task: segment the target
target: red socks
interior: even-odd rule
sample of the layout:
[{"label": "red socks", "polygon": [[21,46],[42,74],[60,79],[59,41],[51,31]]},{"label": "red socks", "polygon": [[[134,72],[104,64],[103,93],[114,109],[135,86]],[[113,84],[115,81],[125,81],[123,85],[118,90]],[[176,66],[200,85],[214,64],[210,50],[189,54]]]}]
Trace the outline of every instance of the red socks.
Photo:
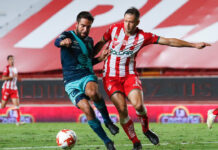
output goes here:
[{"label": "red socks", "polygon": [[133,143],[133,144],[137,142],[140,142],[139,139],[138,139],[134,129],[134,125],[132,120],[131,119],[125,124],[121,124],[125,132],[129,138]]},{"label": "red socks", "polygon": [[148,117],[144,115],[139,115],[137,114],[138,117],[141,123],[143,132],[146,133],[147,132],[149,128],[149,124]]},{"label": "red socks", "polygon": [[213,112],[214,115],[218,115],[218,108],[216,108]]}]

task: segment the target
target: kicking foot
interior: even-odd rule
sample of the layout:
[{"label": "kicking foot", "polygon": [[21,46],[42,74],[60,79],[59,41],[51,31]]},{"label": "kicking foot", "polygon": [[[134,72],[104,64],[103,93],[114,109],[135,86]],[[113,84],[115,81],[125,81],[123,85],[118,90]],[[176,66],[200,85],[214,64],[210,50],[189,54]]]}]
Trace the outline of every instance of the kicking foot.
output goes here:
[{"label": "kicking foot", "polygon": [[157,135],[153,132],[150,130],[149,130],[143,134],[149,139],[152,144],[157,145],[159,143],[159,139]]},{"label": "kicking foot", "polygon": [[213,111],[215,110],[212,109],[208,110],[207,121],[207,125],[210,130],[212,127],[212,125],[216,117],[217,116],[213,114]]},{"label": "kicking foot", "polygon": [[115,134],[119,133],[119,129],[116,125],[111,122],[112,123],[108,123],[104,125],[108,128],[112,135],[117,135]]},{"label": "kicking foot", "polygon": [[116,150],[116,148],[114,146],[114,142],[110,141],[112,142],[109,142],[105,144],[107,148],[107,150]]},{"label": "kicking foot", "polygon": [[142,150],[142,146],[140,142],[135,143],[133,145],[133,149],[131,150]]}]

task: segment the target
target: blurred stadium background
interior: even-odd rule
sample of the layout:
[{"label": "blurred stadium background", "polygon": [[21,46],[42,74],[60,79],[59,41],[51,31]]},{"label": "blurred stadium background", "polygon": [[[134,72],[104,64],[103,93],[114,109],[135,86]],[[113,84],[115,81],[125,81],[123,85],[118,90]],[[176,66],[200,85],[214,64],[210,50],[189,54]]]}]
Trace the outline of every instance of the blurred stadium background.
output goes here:
[{"label": "blurred stadium background", "polygon": [[[15,65],[18,69],[19,73],[19,80],[18,85],[21,102],[21,111],[22,115],[21,120],[27,122],[86,122],[86,119],[80,110],[73,106],[65,93],[62,81],[62,75],[59,49],[54,47],[54,40],[59,34],[65,30],[73,30],[75,26],[76,15],[83,10],[89,11],[96,17],[90,34],[96,42],[101,39],[102,35],[111,24],[123,21],[123,14],[129,7],[134,6],[140,10],[141,14],[141,21],[139,27],[148,32],[152,32],[158,35],[166,37],[173,37],[195,42],[203,41],[211,43],[213,46],[200,50],[185,48],[171,48],[163,46],[152,45],[144,48],[139,52],[137,59],[137,69],[143,84],[144,100],[148,110],[148,114],[151,122],[174,123],[201,123],[206,121],[207,110],[218,107],[218,55],[217,51],[218,47],[218,0],[212,0],[134,0],[63,0],[0,0],[0,70],[2,75],[3,68],[7,65],[6,57],[10,54],[15,55]],[[119,120],[117,113],[103,89],[101,78],[102,68],[102,63],[94,67],[95,71],[99,78],[100,89],[107,102],[109,111],[115,122]],[[9,105],[0,116],[0,123],[10,123],[15,121]],[[130,116],[137,122],[134,109],[129,105]]]}]

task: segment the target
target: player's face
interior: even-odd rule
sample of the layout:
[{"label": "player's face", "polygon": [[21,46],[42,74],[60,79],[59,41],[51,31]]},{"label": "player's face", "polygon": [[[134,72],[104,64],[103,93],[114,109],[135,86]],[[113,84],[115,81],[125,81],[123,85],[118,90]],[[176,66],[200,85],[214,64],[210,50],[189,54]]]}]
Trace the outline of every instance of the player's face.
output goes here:
[{"label": "player's face", "polygon": [[77,35],[82,38],[84,38],[88,36],[89,34],[92,23],[93,22],[89,20],[84,18],[81,18],[79,22],[77,22],[76,29]]},{"label": "player's face", "polygon": [[126,14],[124,17],[124,23],[125,33],[128,34],[133,34],[134,33],[136,28],[139,23],[139,21],[140,20],[136,19],[135,15],[131,14]]},{"label": "player's face", "polygon": [[14,65],[14,57],[9,57],[8,62],[9,65],[12,66]]}]

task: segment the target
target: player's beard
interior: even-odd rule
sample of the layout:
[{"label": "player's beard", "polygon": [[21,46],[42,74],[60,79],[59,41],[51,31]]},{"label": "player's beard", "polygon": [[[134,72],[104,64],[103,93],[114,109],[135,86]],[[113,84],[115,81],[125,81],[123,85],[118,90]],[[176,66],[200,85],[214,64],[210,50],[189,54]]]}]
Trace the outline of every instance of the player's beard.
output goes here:
[{"label": "player's beard", "polygon": [[77,29],[79,28],[76,28],[76,32],[77,36],[78,36],[82,39],[86,38],[87,37],[89,33],[87,32],[86,31],[85,35],[81,35],[83,34]]}]

